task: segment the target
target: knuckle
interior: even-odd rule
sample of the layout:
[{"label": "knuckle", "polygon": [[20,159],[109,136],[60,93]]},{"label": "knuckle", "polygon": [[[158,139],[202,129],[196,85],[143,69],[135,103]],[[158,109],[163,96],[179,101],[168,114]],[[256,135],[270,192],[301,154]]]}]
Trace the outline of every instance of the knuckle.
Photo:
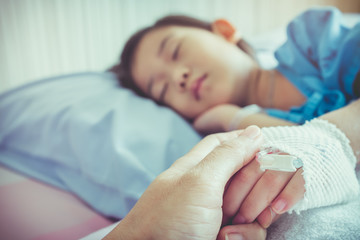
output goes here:
[{"label": "knuckle", "polygon": [[225,142],[216,147],[211,153],[211,156],[212,154],[214,158],[229,156],[237,155],[238,154],[235,147],[232,145],[226,142]]},{"label": "knuckle", "polygon": [[225,141],[221,143],[219,147],[220,148],[226,150],[235,150],[237,147],[235,143],[237,142],[235,141]]},{"label": "knuckle", "polygon": [[201,184],[203,175],[199,174],[198,171],[197,171],[192,170],[187,172],[180,177],[177,182],[178,186],[195,186],[199,184]]},{"label": "knuckle", "polygon": [[242,204],[240,208],[239,213],[244,219],[246,223],[250,223],[254,221],[255,219],[253,215],[253,212],[256,206],[256,203],[251,201],[245,200]]},{"label": "knuckle", "polygon": [[217,140],[217,134],[212,134],[205,136],[203,139],[203,141],[213,141]]}]

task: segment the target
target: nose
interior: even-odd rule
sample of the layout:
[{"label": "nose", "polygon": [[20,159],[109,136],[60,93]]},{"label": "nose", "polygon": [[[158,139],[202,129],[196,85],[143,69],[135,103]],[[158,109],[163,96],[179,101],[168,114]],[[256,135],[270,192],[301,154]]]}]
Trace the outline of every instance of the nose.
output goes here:
[{"label": "nose", "polygon": [[179,66],[174,69],[174,75],[173,77],[174,83],[178,89],[183,90],[185,90],[187,86],[187,84],[189,77],[190,73],[190,69],[188,67],[184,66]]}]

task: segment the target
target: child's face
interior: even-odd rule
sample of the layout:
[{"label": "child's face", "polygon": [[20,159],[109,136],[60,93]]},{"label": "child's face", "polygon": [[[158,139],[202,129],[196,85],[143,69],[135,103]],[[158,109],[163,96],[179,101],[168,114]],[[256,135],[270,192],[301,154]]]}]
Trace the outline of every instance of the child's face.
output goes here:
[{"label": "child's face", "polygon": [[197,28],[174,26],[169,26],[153,30],[146,34],[140,42],[135,52],[134,59],[132,65],[132,74],[136,84],[151,98],[167,105],[188,119],[193,119],[210,108],[219,104],[228,103],[240,104],[246,94],[246,87],[245,86],[251,72],[256,65],[249,56],[239,49],[235,44],[228,41],[224,38],[209,31]]}]

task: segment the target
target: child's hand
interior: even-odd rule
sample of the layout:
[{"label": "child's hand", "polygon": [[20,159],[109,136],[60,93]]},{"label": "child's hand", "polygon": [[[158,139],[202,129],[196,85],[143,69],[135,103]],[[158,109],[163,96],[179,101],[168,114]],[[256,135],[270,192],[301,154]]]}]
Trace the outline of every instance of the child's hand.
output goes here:
[{"label": "child's hand", "polygon": [[286,212],[300,200],[302,199],[305,191],[304,185],[305,183],[302,176],[302,169],[298,169],[296,173],[274,171],[268,170],[264,172],[260,170],[259,164],[256,160],[252,160],[249,164],[238,172],[232,179],[224,195],[223,213],[224,215],[223,224],[228,224],[231,220],[233,224],[251,223],[256,219],[265,228],[269,227],[272,222],[277,219],[279,214]]},{"label": "child's hand", "polygon": [[193,125],[196,130],[202,133],[207,134],[219,132],[228,131],[228,125],[229,127],[231,121],[235,115],[241,108],[236,105],[228,104],[223,104],[214,107],[208,110],[199,116],[195,119]]}]

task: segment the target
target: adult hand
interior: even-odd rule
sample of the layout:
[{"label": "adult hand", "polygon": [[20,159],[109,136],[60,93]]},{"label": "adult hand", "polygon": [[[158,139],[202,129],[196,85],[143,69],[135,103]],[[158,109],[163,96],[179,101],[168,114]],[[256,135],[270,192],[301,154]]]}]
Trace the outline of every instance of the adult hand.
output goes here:
[{"label": "adult hand", "polygon": [[193,124],[194,128],[199,132],[206,134],[228,131],[229,126],[231,121],[239,110],[241,109],[239,106],[230,104],[221,104],[209,109],[202,114],[196,118]]},{"label": "adult hand", "polygon": [[[105,239],[216,239],[220,229],[222,218],[223,195],[225,186],[229,179],[241,168],[251,160],[262,142],[262,138],[259,128],[252,126],[243,131],[237,131],[207,136],[187,154],[178,160],[167,170],[158,176],[145,192],[131,211]],[[231,226],[223,229],[217,239],[224,239],[226,234],[229,239],[240,233],[244,239],[265,239],[266,232],[255,222],[246,226]]]}]

